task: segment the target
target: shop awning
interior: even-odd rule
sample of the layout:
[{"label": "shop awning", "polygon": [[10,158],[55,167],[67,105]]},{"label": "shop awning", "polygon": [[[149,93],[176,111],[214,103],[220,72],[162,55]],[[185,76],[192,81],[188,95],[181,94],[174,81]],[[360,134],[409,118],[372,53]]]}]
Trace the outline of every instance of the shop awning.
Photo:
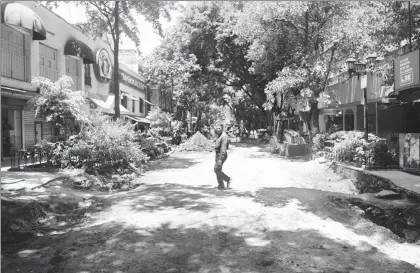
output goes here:
[{"label": "shop awning", "polygon": [[125,92],[120,93],[123,95],[121,96],[125,96],[130,99],[134,100],[138,100],[138,98],[136,98],[136,97],[129,94]]},{"label": "shop awning", "polygon": [[134,121],[147,124],[150,124],[150,122],[147,118],[137,117],[127,116],[123,116]]},{"label": "shop awning", "polygon": [[33,35],[33,40],[46,40],[46,30],[43,23],[38,15],[34,11],[27,7],[21,4],[17,3],[1,3],[1,23],[12,25],[24,28],[32,31]]},{"label": "shop awning", "polygon": [[[113,114],[114,114],[114,104],[115,98],[113,94],[111,95],[109,95],[106,101],[90,97],[89,99],[100,108],[101,108],[101,111],[106,113]],[[125,108],[125,107],[120,104],[120,113],[122,114],[126,114],[130,112]]]},{"label": "shop awning", "polygon": [[64,55],[68,55],[75,56],[83,58],[83,63],[86,64],[93,64],[94,62],[94,56],[93,52],[90,47],[81,41],[78,40],[74,38],[69,38],[66,43],[64,49]]},{"label": "shop awning", "polygon": [[396,98],[392,97],[384,97],[386,98],[381,98],[381,103],[388,104],[394,103],[398,103],[398,100]]}]

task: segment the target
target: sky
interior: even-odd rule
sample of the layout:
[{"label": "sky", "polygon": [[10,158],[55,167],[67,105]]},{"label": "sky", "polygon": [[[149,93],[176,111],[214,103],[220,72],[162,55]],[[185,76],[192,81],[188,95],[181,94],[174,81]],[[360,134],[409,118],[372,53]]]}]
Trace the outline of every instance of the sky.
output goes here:
[{"label": "sky", "polygon": [[[161,38],[155,31],[151,23],[145,21],[144,17],[140,16],[137,18],[138,23],[138,27],[140,31],[140,39],[141,43],[140,48],[143,56],[146,56],[152,52],[154,48],[155,48],[161,44]],[[72,24],[83,22],[87,21],[86,17],[84,7],[80,6],[77,6],[73,3],[60,3],[59,7],[53,11],[67,21]],[[171,26],[175,24],[177,17],[181,14],[175,10],[171,12],[172,20],[169,22],[164,19],[161,20],[162,26],[164,30]],[[135,44],[128,37],[123,37],[121,49],[136,49]],[[178,1],[183,5],[189,4],[187,1]]]}]

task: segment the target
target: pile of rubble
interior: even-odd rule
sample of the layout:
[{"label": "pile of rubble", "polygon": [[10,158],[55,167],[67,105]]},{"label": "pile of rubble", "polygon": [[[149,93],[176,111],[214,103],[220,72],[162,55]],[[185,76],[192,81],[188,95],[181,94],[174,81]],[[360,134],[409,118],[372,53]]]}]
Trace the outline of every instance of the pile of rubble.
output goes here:
[{"label": "pile of rubble", "polygon": [[203,135],[199,132],[197,132],[185,142],[180,145],[179,146],[178,150],[181,151],[210,151],[208,152],[214,151],[214,143],[208,139]]}]

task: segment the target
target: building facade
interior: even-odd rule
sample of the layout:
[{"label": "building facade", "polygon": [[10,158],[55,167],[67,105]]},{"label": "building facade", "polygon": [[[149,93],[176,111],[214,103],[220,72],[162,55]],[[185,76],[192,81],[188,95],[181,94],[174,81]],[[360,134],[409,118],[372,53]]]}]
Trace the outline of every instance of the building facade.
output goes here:
[{"label": "building facade", "polygon": [[120,63],[120,68],[119,75],[120,77],[119,81],[120,89],[122,100],[121,105],[128,111],[120,113],[126,118],[137,124],[139,129],[144,130],[150,125],[149,121],[146,117],[150,108],[152,104],[148,99],[148,89],[144,78],[137,73],[133,71],[128,67]]},{"label": "building facade", "polygon": [[386,139],[389,147],[399,152],[401,168],[415,172],[420,173],[420,56],[419,49],[409,50],[405,47],[388,55],[384,59],[376,63],[375,70],[366,72],[366,78],[359,76],[350,77],[347,72],[336,78],[324,93],[329,97],[328,101],[320,100],[318,104],[320,132],[327,132],[333,124],[344,130],[364,130],[364,102],[362,86],[366,86],[367,96],[367,116],[368,132]]},{"label": "building facade", "polygon": [[[10,156],[12,149],[27,149],[44,140],[54,141],[60,138],[58,130],[43,120],[34,118],[35,113],[27,104],[29,100],[38,94],[38,88],[30,82],[37,77],[43,77],[55,81],[63,75],[69,76],[73,81],[72,90],[81,91],[88,102],[85,106],[85,110],[110,114],[114,112],[114,97],[111,82],[114,67],[112,50],[106,42],[86,36],[81,30],[75,27],[47,8],[34,2],[22,2],[18,3],[1,3],[2,14],[1,29],[1,43],[2,64],[1,77],[2,139],[1,148],[2,160]],[[145,117],[145,111],[141,107],[141,100],[145,101],[147,87],[141,77],[136,73],[125,67],[120,70],[120,89],[125,93],[127,98],[130,93],[137,101],[133,103],[126,99],[127,107],[120,105],[122,115]],[[148,122],[143,120],[144,125]]]}]

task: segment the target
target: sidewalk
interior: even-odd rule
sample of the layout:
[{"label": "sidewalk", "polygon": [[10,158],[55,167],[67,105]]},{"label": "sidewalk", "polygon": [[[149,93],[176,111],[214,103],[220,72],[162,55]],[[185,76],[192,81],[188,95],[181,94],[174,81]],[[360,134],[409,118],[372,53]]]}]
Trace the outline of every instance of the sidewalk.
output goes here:
[{"label": "sidewalk", "polygon": [[362,193],[377,192],[384,190],[394,190],[416,200],[420,200],[420,176],[404,172],[400,170],[367,170],[340,163],[331,164],[335,172],[347,178],[354,179],[356,188]]},{"label": "sidewalk", "polygon": [[397,186],[418,193],[420,196],[420,176],[419,176],[398,170],[380,170],[376,171],[367,171],[377,176],[385,178],[391,181]]},{"label": "sidewalk", "polygon": [[5,190],[10,191],[23,190],[27,191],[33,188],[49,181],[57,177],[58,175],[57,173],[39,172],[15,172],[1,171],[1,187],[2,191]]}]

